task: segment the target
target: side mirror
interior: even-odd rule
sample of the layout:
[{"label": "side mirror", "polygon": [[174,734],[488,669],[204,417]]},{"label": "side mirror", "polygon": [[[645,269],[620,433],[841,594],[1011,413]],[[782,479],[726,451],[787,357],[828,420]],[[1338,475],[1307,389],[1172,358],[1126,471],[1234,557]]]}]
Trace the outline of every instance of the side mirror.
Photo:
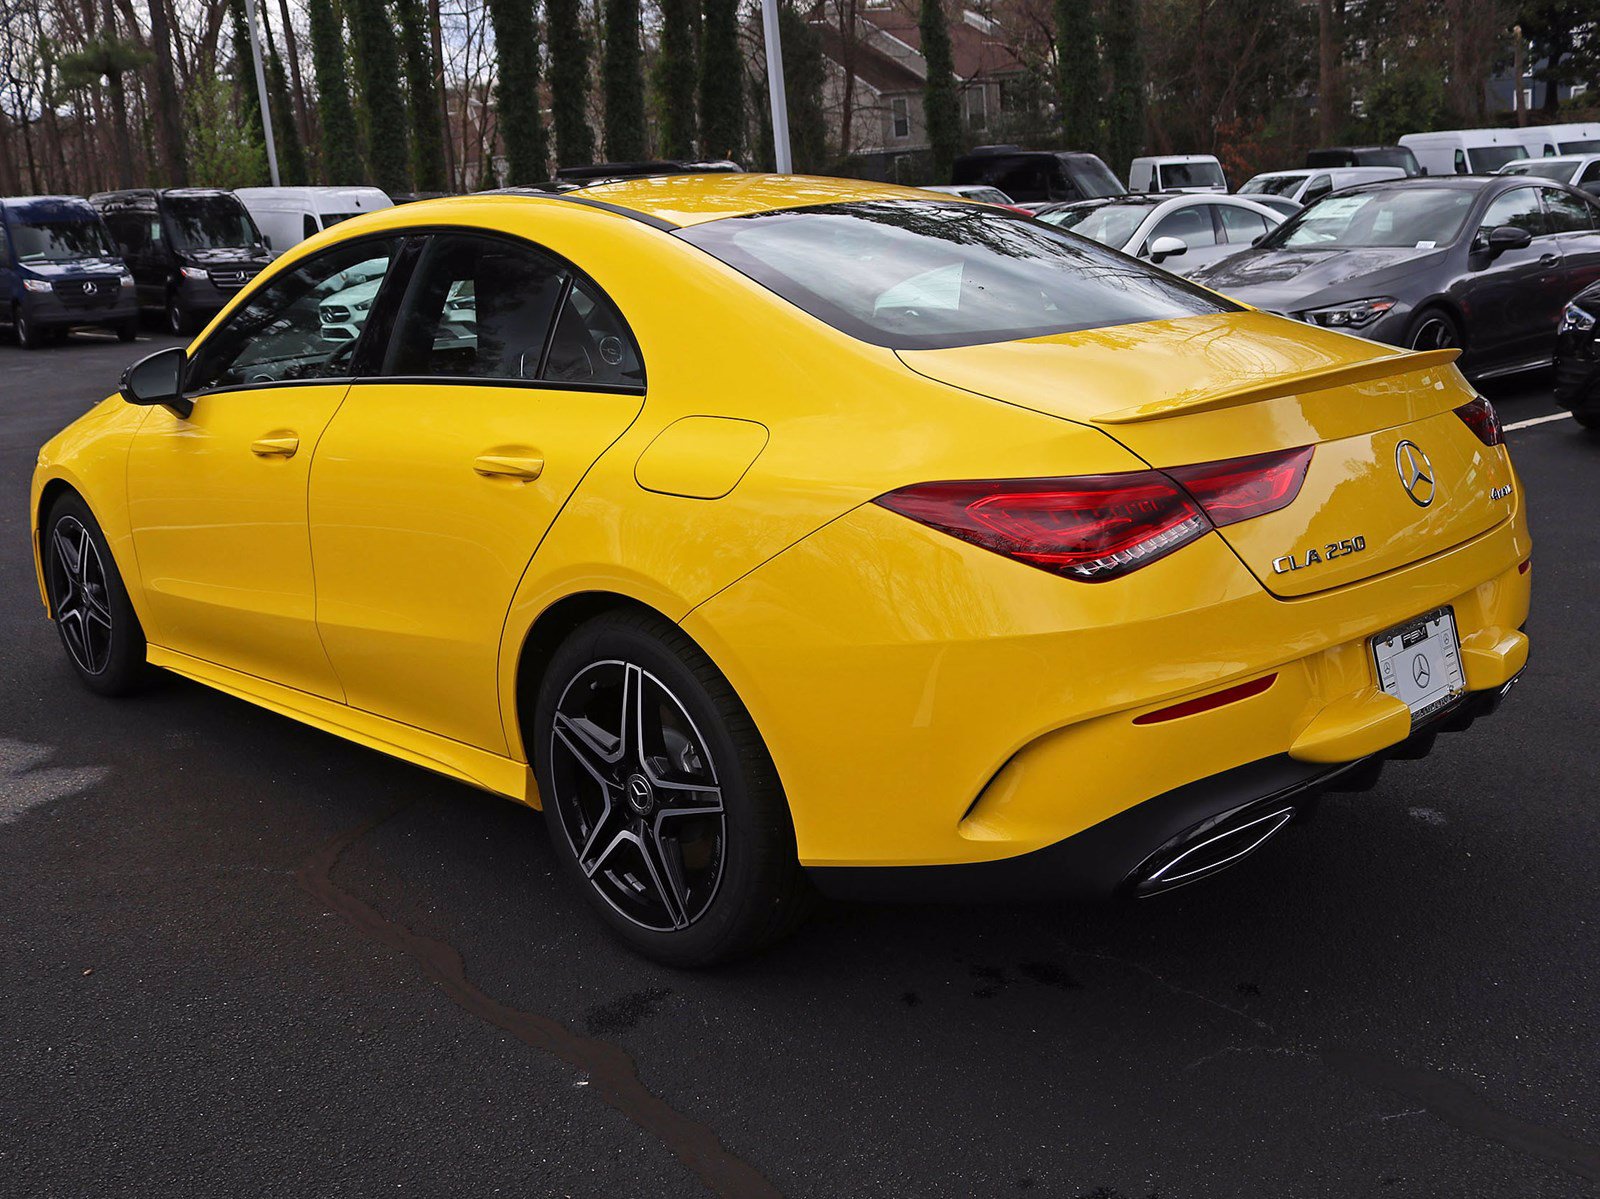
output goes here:
[{"label": "side mirror", "polygon": [[1531,244],[1532,236],[1528,230],[1514,226],[1504,225],[1491,229],[1487,236],[1487,247],[1491,260],[1510,250],[1527,248]]},{"label": "side mirror", "polygon": [[264,248],[271,252],[273,248],[272,240],[270,235],[264,234],[262,236],[262,241]]},{"label": "side mirror", "polygon": [[143,406],[166,406],[185,419],[192,413],[193,404],[182,395],[182,381],[187,354],[183,347],[172,347],[155,353],[130,366],[123,374],[119,388],[120,395],[127,403]]},{"label": "side mirror", "polygon": [[1580,189],[1586,193],[1593,196],[1600,196],[1600,180],[1590,180],[1579,185]]},{"label": "side mirror", "polygon": [[1164,236],[1154,239],[1149,248],[1149,257],[1152,262],[1158,264],[1170,257],[1186,254],[1188,248],[1185,242],[1178,238],[1170,236]]}]

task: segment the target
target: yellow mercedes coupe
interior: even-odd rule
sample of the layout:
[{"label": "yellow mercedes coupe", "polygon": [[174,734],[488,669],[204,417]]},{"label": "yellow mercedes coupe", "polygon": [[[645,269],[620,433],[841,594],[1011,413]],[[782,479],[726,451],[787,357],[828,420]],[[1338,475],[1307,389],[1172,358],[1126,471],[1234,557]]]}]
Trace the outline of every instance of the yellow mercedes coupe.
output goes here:
[{"label": "yellow mercedes coupe", "polygon": [[277,259],[189,347],[155,353],[40,452],[31,496],[40,587],[73,669],[95,691],[125,694],[151,664],[544,811],[554,850],[602,919],[636,950],[675,964],[706,963],[759,947],[795,926],[813,895],[1149,895],[1210,875],[1261,845],[1324,788],[1369,788],[1387,757],[1415,757],[1494,708],[1527,660],[1530,542],[1521,491],[1494,412],[1442,352],[1408,353],[1246,307],[1018,213],[859,181],[691,174],[409,204],[343,223]]}]

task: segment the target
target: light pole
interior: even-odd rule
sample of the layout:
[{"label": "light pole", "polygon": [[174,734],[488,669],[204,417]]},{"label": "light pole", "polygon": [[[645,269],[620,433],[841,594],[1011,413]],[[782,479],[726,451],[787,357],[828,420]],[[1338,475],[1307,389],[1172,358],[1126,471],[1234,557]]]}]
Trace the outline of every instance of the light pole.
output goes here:
[{"label": "light pole", "polygon": [[764,39],[774,144],[774,159],[778,173],[792,173],[793,167],[790,140],[780,32],[779,30],[777,0],[762,0]]},{"label": "light pole", "polygon": [[271,183],[274,188],[280,185],[279,172],[266,82],[256,20],[256,0],[246,0],[247,18],[251,54],[253,62]]}]

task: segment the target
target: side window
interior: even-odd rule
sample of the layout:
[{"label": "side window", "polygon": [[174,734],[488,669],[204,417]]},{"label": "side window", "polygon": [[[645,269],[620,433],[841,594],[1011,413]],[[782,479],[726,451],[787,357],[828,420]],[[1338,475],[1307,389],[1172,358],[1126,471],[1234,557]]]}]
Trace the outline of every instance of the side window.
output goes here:
[{"label": "side window", "polygon": [[1467,160],[1464,150],[1457,148],[1454,152],[1454,172],[1457,174],[1467,174],[1469,171]]},{"label": "side window", "polygon": [[1502,194],[1490,203],[1480,224],[1480,233],[1502,226],[1509,225],[1523,229],[1536,237],[1547,233],[1544,215],[1534,187],[1520,187]]},{"label": "side window", "polygon": [[350,377],[350,364],[357,337],[364,326],[396,249],[393,240],[355,242],[319,254],[280,274],[254,292],[197,351],[186,378],[186,390],[200,391],[248,384]]},{"label": "side window", "polygon": [[1149,236],[1149,243],[1163,237],[1175,237],[1181,240],[1192,250],[1216,245],[1216,238],[1209,212],[1210,205],[1192,205],[1169,213],[1159,221]]},{"label": "side window", "polygon": [[303,214],[302,240],[308,239],[314,236],[320,231],[315,217],[310,214]]},{"label": "side window", "polygon": [[1228,205],[1218,205],[1227,242],[1231,244],[1249,244],[1267,232],[1271,226],[1266,218],[1258,213]]},{"label": "side window", "polygon": [[1586,184],[1600,182],[1600,160],[1596,160],[1588,164],[1583,171],[1579,183]]},{"label": "side window", "polygon": [[640,355],[625,322],[607,298],[582,279],[574,281],[568,293],[555,328],[543,377],[548,381],[561,383],[643,387],[645,380]]},{"label": "side window", "polygon": [[1315,200],[1329,193],[1332,189],[1331,175],[1320,174],[1310,179],[1299,201],[1304,205],[1308,205]]},{"label": "side window", "polygon": [[1554,188],[1541,189],[1551,230],[1556,233],[1588,231],[1594,229],[1591,205],[1578,197]]},{"label": "side window", "polygon": [[557,259],[536,249],[504,240],[473,235],[449,234],[432,237],[411,279],[384,371],[384,375],[538,380],[555,313],[571,274]]}]

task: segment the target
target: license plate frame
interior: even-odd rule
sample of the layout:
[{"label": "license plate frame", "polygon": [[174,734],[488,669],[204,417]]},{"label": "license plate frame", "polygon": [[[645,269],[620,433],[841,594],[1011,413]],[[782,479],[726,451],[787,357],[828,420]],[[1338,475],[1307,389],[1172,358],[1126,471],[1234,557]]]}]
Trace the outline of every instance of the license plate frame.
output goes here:
[{"label": "license plate frame", "polygon": [[1368,643],[1379,688],[1408,705],[1414,727],[1456,703],[1466,692],[1459,637],[1452,607],[1443,607],[1424,613],[1370,637]]}]

